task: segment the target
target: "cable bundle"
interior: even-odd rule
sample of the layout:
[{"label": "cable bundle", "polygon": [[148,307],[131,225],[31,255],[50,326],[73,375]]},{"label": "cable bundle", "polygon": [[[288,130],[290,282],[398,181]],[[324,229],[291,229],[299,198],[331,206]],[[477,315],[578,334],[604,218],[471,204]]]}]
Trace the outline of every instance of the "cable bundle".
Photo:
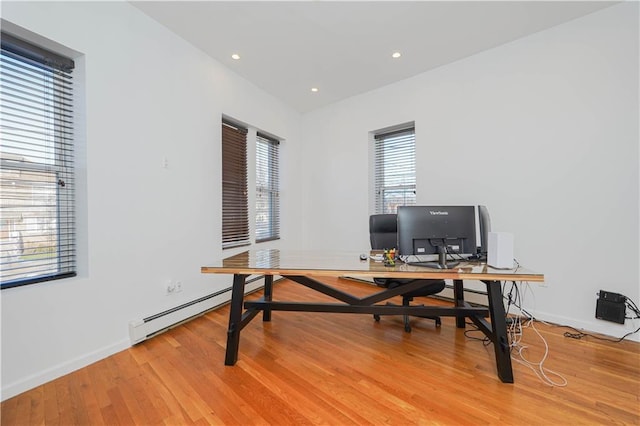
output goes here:
[{"label": "cable bundle", "polygon": [[[545,385],[563,387],[567,385],[567,380],[560,374],[545,367],[544,364],[549,355],[549,348],[546,340],[535,327],[535,318],[523,308],[523,299],[518,286],[513,281],[511,288],[506,298],[508,303],[506,312],[508,316],[511,306],[518,308],[521,314],[525,314],[524,321],[522,315],[517,315],[510,318],[511,322],[507,330],[511,351],[511,359],[531,369]],[[522,343],[523,328],[531,328],[536,334],[542,342],[544,346],[544,353],[540,361],[536,362],[529,359],[525,356],[528,346]],[[527,289],[531,290],[528,283],[525,283]],[[560,380],[555,380],[550,377],[555,377]]]}]

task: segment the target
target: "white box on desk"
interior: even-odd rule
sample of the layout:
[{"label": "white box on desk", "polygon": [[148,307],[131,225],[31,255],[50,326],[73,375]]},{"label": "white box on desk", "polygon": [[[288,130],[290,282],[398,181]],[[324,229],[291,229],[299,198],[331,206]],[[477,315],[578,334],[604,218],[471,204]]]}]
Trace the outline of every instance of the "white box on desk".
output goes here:
[{"label": "white box on desk", "polygon": [[504,269],[509,269],[513,268],[513,256],[514,238],[513,234],[504,232],[488,232],[488,247],[487,264],[495,268]]}]

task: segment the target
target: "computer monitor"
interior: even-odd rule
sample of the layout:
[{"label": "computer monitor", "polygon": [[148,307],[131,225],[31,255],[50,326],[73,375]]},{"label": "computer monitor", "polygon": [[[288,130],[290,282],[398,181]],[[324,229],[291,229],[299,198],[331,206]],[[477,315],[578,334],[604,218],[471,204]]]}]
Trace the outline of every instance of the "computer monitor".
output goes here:
[{"label": "computer monitor", "polygon": [[476,255],[476,215],[474,206],[400,206],[397,210],[397,224],[398,246],[399,255],[406,263],[442,269],[448,269],[457,265],[456,259],[467,258]]}]

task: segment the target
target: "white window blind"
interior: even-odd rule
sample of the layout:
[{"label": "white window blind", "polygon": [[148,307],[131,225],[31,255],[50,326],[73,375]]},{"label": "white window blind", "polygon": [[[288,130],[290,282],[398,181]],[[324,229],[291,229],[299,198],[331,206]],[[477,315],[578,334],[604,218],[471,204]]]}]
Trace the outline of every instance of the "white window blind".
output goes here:
[{"label": "white window blind", "polygon": [[376,134],[374,138],[374,172],[375,210],[376,214],[397,213],[397,206],[415,205],[416,201],[415,137],[415,130],[413,127],[391,132]]},{"label": "white window blind", "polygon": [[223,121],[222,128],[222,249],[246,245],[250,245],[249,236],[249,223],[247,185],[247,129],[228,122]]},{"label": "white window blind", "polygon": [[256,154],[256,242],[260,242],[278,239],[280,238],[279,161],[279,141],[258,133],[257,137]]},{"label": "white window blind", "polygon": [[74,65],[73,61],[2,32],[0,63],[0,180],[1,184],[0,221],[0,287],[6,288],[76,275],[75,218],[75,204],[72,72]]}]

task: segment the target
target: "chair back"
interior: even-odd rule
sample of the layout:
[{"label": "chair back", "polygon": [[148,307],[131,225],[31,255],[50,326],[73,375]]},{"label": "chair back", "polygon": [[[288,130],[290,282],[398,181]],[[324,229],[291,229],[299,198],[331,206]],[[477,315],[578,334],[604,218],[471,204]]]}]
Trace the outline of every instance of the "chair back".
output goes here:
[{"label": "chair back", "polygon": [[377,250],[397,248],[397,214],[377,214],[370,216],[369,223],[370,242],[372,250]]}]

